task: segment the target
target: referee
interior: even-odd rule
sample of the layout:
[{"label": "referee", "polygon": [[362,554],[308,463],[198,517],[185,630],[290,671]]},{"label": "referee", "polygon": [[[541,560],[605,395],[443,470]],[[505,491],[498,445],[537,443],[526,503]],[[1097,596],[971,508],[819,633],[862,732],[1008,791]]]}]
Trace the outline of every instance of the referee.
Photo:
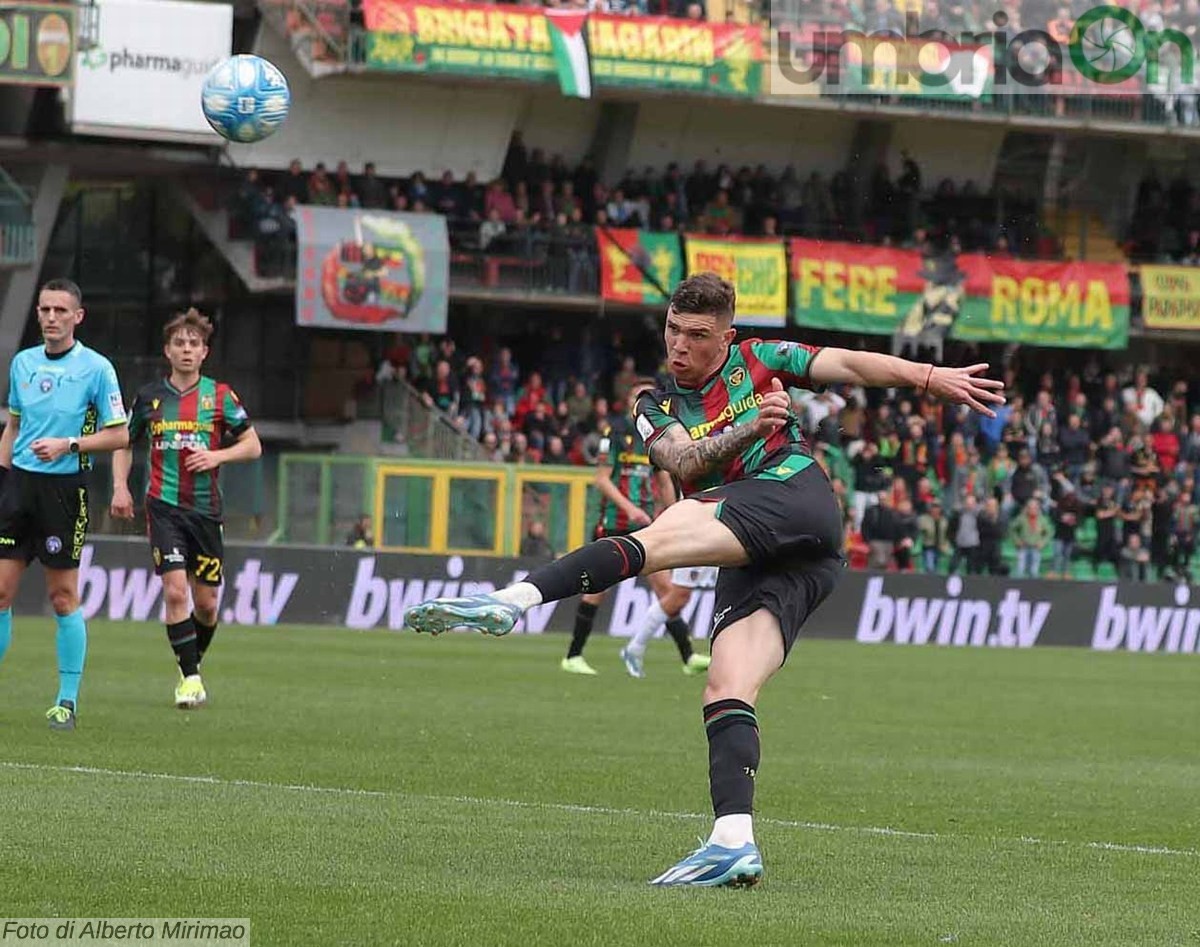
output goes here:
[{"label": "referee", "polygon": [[45,569],[47,594],[56,615],[59,695],[46,715],[52,730],[73,730],[87,646],[87,633],[78,593],[78,571],[89,520],[87,481],[92,452],[112,452],[128,445],[127,419],[117,376],[109,360],[75,340],[74,331],[84,318],[80,287],[65,278],[47,282],[38,293],[37,316],[44,344],[19,351],[10,365],[9,422],[0,438],[0,611],[0,661],[11,643],[12,606],[24,570],[36,556]]}]

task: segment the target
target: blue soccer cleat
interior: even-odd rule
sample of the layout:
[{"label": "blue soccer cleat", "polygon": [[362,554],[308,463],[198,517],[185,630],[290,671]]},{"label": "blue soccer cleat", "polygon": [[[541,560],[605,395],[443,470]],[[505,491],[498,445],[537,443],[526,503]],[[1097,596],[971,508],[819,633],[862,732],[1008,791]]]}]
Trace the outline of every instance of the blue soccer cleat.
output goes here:
[{"label": "blue soccer cleat", "polygon": [[635,678],[644,678],[644,656],[627,647],[620,649],[619,655],[629,675]]},{"label": "blue soccer cleat", "polygon": [[728,848],[708,843],[650,882],[654,886],[714,886],[749,887],[758,883],[763,873],[763,866],[760,852],[756,845],[748,843],[738,848]]},{"label": "blue soccer cleat", "polygon": [[518,606],[505,603],[489,594],[460,598],[445,598],[432,600],[410,608],[405,614],[404,625],[419,633],[438,635],[456,628],[476,630],[489,635],[500,636],[508,634],[522,617],[524,611]]}]

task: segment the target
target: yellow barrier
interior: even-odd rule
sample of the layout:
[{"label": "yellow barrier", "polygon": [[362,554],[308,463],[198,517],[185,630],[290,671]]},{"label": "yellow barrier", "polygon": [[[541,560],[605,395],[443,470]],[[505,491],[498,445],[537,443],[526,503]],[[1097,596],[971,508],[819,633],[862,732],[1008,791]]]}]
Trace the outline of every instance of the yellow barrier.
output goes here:
[{"label": "yellow barrier", "polygon": [[377,548],[385,551],[501,557],[519,555],[521,543],[531,521],[541,520],[556,554],[581,546],[589,534],[589,490],[594,474],[592,468],[525,465],[510,465],[378,460],[375,465],[374,528]]}]

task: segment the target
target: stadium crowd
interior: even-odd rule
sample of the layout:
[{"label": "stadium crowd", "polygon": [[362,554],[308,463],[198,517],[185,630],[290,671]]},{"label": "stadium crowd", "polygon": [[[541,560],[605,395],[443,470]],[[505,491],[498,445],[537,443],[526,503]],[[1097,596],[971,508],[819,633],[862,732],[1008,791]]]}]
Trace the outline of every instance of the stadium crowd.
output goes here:
[{"label": "stadium crowd", "polygon": [[[1093,359],[1081,371],[1028,377],[1014,366],[1004,374],[1010,400],[993,421],[900,391],[882,393],[843,388],[816,393],[793,391],[794,403],[817,457],[832,479],[845,511],[847,546],[852,566],[907,571],[986,573],[1060,577],[1114,573],[1138,581],[1189,576],[1199,516],[1200,410],[1185,379],[1168,379],[1160,391],[1144,371],[1110,372]],[[632,356],[619,334],[610,340],[571,341],[557,330],[537,350],[537,367],[520,365],[508,347],[463,353],[452,339],[397,337],[375,375],[381,386],[404,379],[421,390],[427,403],[445,413],[497,463],[594,464],[606,426],[624,421],[628,392],[640,375],[663,371]]]},{"label": "stadium crowd", "polygon": [[983,250],[1050,259],[1059,254],[1057,242],[1041,229],[1032,202],[1011,194],[983,194],[969,182],[960,187],[947,178],[930,187],[916,162],[905,153],[894,176],[884,162],[859,178],[844,170],[830,176],[789,167],[774,175],[764,166],[711,166],[699,159],[687,170],[674,163],[663,169],[631,169],[617,182],[603,182],[589,157],[572,167],[559,155],[548,156],[541,148],[527,148],[518,132],[509,147],[501,174],[485,185],[471,173],[461,180],[448,171],[432,181],[419,172],[404,180],[383,179],[369,162],[357,176],[341,161],[331,173],[323,163],[308,172],[295,160],[285,173],[270,176],[252,168],[246,173],[230,202],[231,236],[255,239],[260,275],[276,277],[295,265],[294,207],[303,204],[436,213],[446,216],[453,250],[460,252],[533,256],[549,252],[561,255],[568,290],[593,289],[598,261],[594,225],[719,235],[797,236],[910,246],[929,242],[956,250]]}]

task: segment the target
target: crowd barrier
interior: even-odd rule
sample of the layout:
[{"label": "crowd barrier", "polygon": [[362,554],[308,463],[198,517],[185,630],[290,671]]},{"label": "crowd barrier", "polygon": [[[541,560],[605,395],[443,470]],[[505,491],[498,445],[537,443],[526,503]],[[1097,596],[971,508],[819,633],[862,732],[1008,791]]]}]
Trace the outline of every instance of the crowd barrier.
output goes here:
[{"label": "crowd barrier", "polygon": [[[847,572],[835,592],[806,625],[805,637],[926,646],[1018,648],[1064,646],[1106,651],[1193,653],[1200,652],[1200,597],[1194,602],[1188,585],[1062,582],[974,577],[947,577]],[[464,595],[491,590],[523,578],[536,560],[375,553],[364,549],[238,544],[228,545],[220,612],[224,623],[260,627],[285,623],[399,630],[405,609],[430,597]],[[143,540],[97,538],[86,544],[80,575],[82,605],[87,618],[161,621],[161,581],[154,576],[149,551]],[[624,582],[607,597],[597,617],[596,632],[622,637],[632,634],[651,595],[641,580]],[[515,633],[537,634],[569,630],[574,616],[574,600],[532,608]],[[696,594],[685,613],[697,637],[705,637],[713,623],[714,591]],[[29,575],[23,583],[16,604],[17,612],[48,614],[41,576]]]}]

